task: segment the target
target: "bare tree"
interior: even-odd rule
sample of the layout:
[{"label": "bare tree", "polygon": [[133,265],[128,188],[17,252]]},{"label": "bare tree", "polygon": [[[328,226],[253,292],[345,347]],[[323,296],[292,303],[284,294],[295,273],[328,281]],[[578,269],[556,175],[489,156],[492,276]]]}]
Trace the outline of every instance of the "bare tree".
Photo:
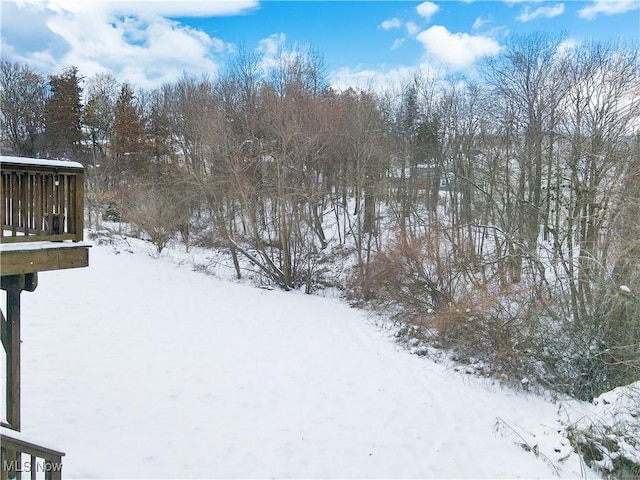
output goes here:
[{"label": "bare tree", "polygon": [[41,156],[44,152],[45,105],[47,97],[47,87],[45,78],[41,75],[34,72],[25,65],[21,65],[3,60],[0,65],[0,103],[2,107],[0,111],[0,126],[2,138],[2,147],[15,155],[36,157]]},{"label": "bare tree", "polygon": [[554,131],[555,113],[565,84],[560,81],[558,55],[561,38],[538,34],[525,37],[516,37],[509,42],[505,52],[494,59],[488,59],[484,65],[483,73],[501,101],[505,141],[505,180],[514,183],[508,186],[506,204],[508,224],[505,229],[508,234],[509,268],[510,280],[516,284],[521,279],[523,258],[535,257],[541,227],[545,222],[543,218],[543,204],[545,200],[542,195],[544,182],[545,151],[550,148],[548,133]]},{"label": "bare tree", "polygon": [[120,86],[115,77],[109,74],[97,74],[86,81],[86,95],[83,113],[84,123],[88,130],[92,150],[91,155],[93,164],[99,164],[109,153],[108,149],[110,140],[112,136],[115,117],[115,110]]}]

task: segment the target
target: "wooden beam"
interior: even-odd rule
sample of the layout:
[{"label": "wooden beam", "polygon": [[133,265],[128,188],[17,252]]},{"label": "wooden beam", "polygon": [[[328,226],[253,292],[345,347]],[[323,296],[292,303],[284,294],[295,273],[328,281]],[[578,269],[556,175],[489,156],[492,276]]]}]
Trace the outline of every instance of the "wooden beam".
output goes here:
[{"label": "wooden beam", "polygon": [[8,350],[8,343],[7,339],[8,337],[8,333],[7,322],[3,312],[0,309],[0,336],[2,345],[6,353]]},{"label": "wooden beam", "polygon": [[0,269],[2,276],[9,275],[17,275],[42,271],[84,267],[88,266],[88,246],[74,246],[72,247],[51,248],[18,250],[4,250],[0,256]]},{"label": "wooden beam", "polygon": [[[38,242],[48,241],[53,242],[69,240],[74,240],[76,236],[75,234],[66,233],[42,235],[40,236],[32,235],[33,231],[25,232],[29,235],[24,235],[12,237],[3,237],[1,242],[6,244],[13,243]],[[23,227],[15,229],[20,233],[25,233]],[[5,225],[4,228],[7,229],[12,228],[11,225]],[[52,226],[54,222],[50,222],[46,222],[47,227],[50,223]],[[48,217],[49,213],[44,215]]]},{"label": "wooden beam", "polygon": [[16,290],[21,291],[25,289],[26,280],[26,276],[18,274],[19,275],[4,275],[0,277],[0,289],[7,291],[12,290]]},{"label": "wooden beam", "polygon": [[21,276],[8,277],[14,281],[14,286],[10,288],[9,281],[4,281],[3,290],[6,285],[7,297],[7,303],[6,330],[3,343],[6,353],[6,420],[10,424],[12,429],[19,431],[21,422],[20,393],[20,320],[20,297],[22,289],[20,283],[24,286],[24,278],[20,279],[14,277],[25,277]]},{"label": "wooden beam", "polygon": [[20,317],[20,295],[23,290],[34,291],[37,287],[37,273],[16,275],[4,275],[0,277],[0,287],[7,292],[6,318],[0,310],[0,330],[1,342],[5,351],[6,367],[6,419],[12,429],[19,431],[21,422],[20,417],[20,375],[20,352],[21,348],[20,330],[21,326]]},{"label": "wooden beam", "polygon": [[29,292],[34,292],[36,289],[38,285],[38,273],[36,272],[31,272],[33,273],[29,273],[25,274],[24,284],[23,289]]},{"label": "wooden beam", "polygon": [[38,283],[38,276],[36,271],[32,273],[13,275],[2,275],[0,278],[0,289],[7,291],[11,289],[24,290],[31,292],[36,290]]}]

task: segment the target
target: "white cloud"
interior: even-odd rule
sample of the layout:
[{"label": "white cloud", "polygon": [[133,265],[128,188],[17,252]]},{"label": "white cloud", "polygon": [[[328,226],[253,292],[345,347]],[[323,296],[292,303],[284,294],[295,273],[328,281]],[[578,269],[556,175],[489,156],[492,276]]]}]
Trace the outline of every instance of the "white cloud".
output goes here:
[{"label": "white cloud", "polygon": [[256,50],[263,55],[272,57],[277,55],[279,51],[284,45],[286,41],[286,35],[283,33],[275,33],[264,39],[260,40],[258,46]]},{"label": "white cloud", "polygon": [[172,1],[144,0],[86,0],[82,1],[74,0],[31,0],[23,1],[18,3],[40,4],[57,13],[73,13],[101,11],[113,14],[123,14],[147,17],[151,16],[172,17],[209,17],[231,15],[241,13],[257,6],[257,0],[194,0]]},{"label": "white cloud", "polygon": [[439,9],[438,5],[434,3],[429,1],[425,1],[417,6],[416,10],[418,14],[428,20],[432,19],[431,18]]},{"label": "white cloud", "polygon": [[286,62],[304,58],[311,51],[308,45],[297,43],[297,42],[292,45],[287,45],[287,35],[281,32],[272,34],[258,42],[258,46],[255,50],[261,55],[260,63],[259,67],[265,72],[284,66]]},{"label": "white cloud", "polygon": [[472,29],[477,30],[491,23],[493,23],[493,18],[490,17],[484,18],[480,16],[476,18],[472,27]]},{"label": "white cloud", "polygon": [[563,53],[567,53],[572,51],[578,46],[578,42],[574,39],[572,38],[568,38],[560,43],[557,48],[558,53],[563,54]]},{"label": "white cloud", "polygon": [[596,0],[578,11],[578,16],[583,19],[592,20],[601,14],[607,15],[611,15],[625,13],[633,10],[640,9],[640,2],[637,0]]},{"label": "white cloud", "polygon": [[397,38],[393,43],[391,49],[391,50],[395,50],[401,47],[404,43],[406,39],[404,38]]},{"label": "white cloud", "polygon": [[547,0],[505,0],[505,3],[510,7],[516,4],[523,3],[540,3]]},{"label": "white cloud", "polygon": [[454,69],[463,69],[471,66],[476,60],[485,55],[494,56],[500,52],[500,46],[495,40],[489,37],[480,35],[470,35],[466,33],[454,33],[450,32],[443,26],[435,25],[417,35],[417,38],[423,45],[429,55],[438,59]]},{"label": "white cloud", "polygon": [[528,22],[540,18],[552,18],[561,15],[564,11],[564,3],[560,3],[553,6],[542,6],[531,10],[530,6],[527,5],[521,14],[516,18],[521,22]]},{"label": "white cloud", "polygon": [[385,30],[400,28],[402,24],[401,20],[397,18],[394,18],[383,21],[380,26],[380,27]]},{"label": "white cloud", "polygon": [[406,27],[407,31],[410,35],[416,35],[420,30],[420,29],[416,23],[410,21],[406,23]]},{"label": "white cloud", "polygon": [[286,34],[282,33],[275,33],[259,41],[256,51],[262,55],[260,67],[265,71],[275,67],[278,63],[278,59],[281,54],[284,54],[283,49],[286,43]]},{"label": "white cloud", "polygon": [[330,82],[332,87],[337,90],[344,90],[351,87],[380,92],[391,91],[395,91],[401,85],[412,80],[418,72],[425,78],[437,78],[438,74],[434,67],[426,63],[416,66],[402,66],[385,71],[381,70],[369,70],[357,69],[353,70],[347,67],[344,67],[330,73]]},{"label": "white cloud", "polygon": [[144,88],[152,88],[173,80],[185,72],[194,75],[215,73],[218,68],[217,55],[231,50],[232,46],[199,30],[183,25],[165,16],[217,16],[243,12],[255,6],[256,1],[215,1],[193,0],[177,2],[160,1],[50,0],[23,0],[13,3],[3,1],[3,19],[2,40],[3,56],[11,55],[10,60],[22,62],[47,73],[55,73],[70,65],[78,67],[81,74],[87,77],[103,72],[111,73],[122,81],[128,81]]}]

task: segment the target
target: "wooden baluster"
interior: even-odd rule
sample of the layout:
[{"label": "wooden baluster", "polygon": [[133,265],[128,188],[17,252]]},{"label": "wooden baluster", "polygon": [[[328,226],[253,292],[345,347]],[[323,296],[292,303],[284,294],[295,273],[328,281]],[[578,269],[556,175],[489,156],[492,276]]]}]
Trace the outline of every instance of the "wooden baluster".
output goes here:
[{"label": "wooden baluster", "polygon": [[75,184],[74,209],[75,213],[74,228],[75,226],[75,241],[83,241],[84,217],[84,173],[79,173],[74,176]]},{"label": "wooden baluster", "polygon": [[11,185],[12,183],[11,192],[11,215],[9,224],[11,225],[12,229],[12,236],[15,237],[17,236],[18,209],[18,200],[17,196],[18,188],[18,176],[14,174],[11,177]]},{"label": "wooden baluster", "polygon": [[26,234],[33,234],[34,232],[35,223],[34,200],[34,186],[35,178],[34,174],[30,173],[29,172],[27,186],[28,184],[28,202],[27,209],[28,213],[27,226],[27,230]]},{"label": "wooden baluster", "polygon": [[53,230],[54,193],[53,175],[48,175],[45,177],[46,181],[46,188],[45,192],[46,200],[46,204],[47,234],[52,234]]},{"label": "wooden baluster", "polygon": [[2,222],[0,226],[0,237],[4,237],[4,225],[7,224],[6,213],[6,194],[7,196],[6,180],[7,176],[2,172],[0,180],[0,197],[1,201],[0,206],[0,221]]},{"label": "wooden baluster", "polygon": [[27,196],[28,174],[26,173],[21,173],[19,176],[19,188],[20,192],[19,199],[19,206],[20,218],[19,225],[22,229],[23,234],[26,234],[28,225],[27,221],[28,219],[28,208],[27,210],[28,200]]},{"label": "wooden baluster", "polygon": [[35,232],[38,236],[42,234],[43,221],[42,188],[42,174],[35,174],[34,187],[35,191],[34,198],[35,206],[34,210],[35,210],[34,214]]}]

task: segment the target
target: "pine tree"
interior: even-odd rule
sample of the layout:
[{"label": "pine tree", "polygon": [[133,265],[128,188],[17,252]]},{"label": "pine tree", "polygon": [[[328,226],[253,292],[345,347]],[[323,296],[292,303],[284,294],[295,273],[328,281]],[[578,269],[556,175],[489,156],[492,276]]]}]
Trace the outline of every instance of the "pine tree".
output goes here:
[{"label": "pine tree", "polygon": [[131,86],[125,83],[122,87],[115,106],[115,115],[111,145],[113,154],[121,166],[121,171],[132,172],[140,173],[144,168],[144,129],[140,109],[135,102],[135,95]]},{"label": "pine tree", "polygon": [[56,158],[78,158],[80,152],[82,139],[82,114],[80,78],[76,67],[70,67],[58,75],[50,75],[49,80],[52,96],[47,100],[45,116],[47,147],[49,156]]}]

